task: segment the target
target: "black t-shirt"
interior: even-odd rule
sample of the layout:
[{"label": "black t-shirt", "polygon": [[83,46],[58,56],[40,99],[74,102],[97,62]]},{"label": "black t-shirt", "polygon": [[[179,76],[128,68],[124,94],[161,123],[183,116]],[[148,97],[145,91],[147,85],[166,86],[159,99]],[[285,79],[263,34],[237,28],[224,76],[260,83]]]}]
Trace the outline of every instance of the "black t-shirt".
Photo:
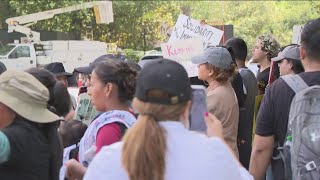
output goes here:
[{"label": "black t-shirt", "polygon": [[[270,67],[267,68],[261,72],[260,73],[260,69],[257,76],[258,92],[259,96],[261,94],[265,94],[265,90],[268,84],[270,71]],[[277,64],[278,63],[275,63],[274,68],[273,79],[275,79],[279,78],[279,68]]]},{"label": "black t-shirt", "polygon": [[234,77],[231,83],[237,97],[239,108],[240,108],[244,107],[245,96],[243,88],[243,81],[241,76],[240,73],[237,73]]},{"label": "black t-shirt", "polygon": [[[257,118],[256,128],[255,133],[261,136],[273,136],[274,134],[276,144],[278,142],[283,145],[285,138],[287,129],[287,125],[289,116],[289,112],[291,103],[295,94],[293,90],[280,78],[272,83],[267,89],[263,99],[260,106],[259,112]],[[309,86],[314,85],[320,85],[320,71],[315,72],[304,72],[299,74],[302,78]],[[282,172],[284,174],[282,162],[280,165],[278,161],[272,161],[272,168],[275,179],[283,179]],[[275,149],[274,154],[278,153]]]},{"label": "black t-shirt", "polygon": [[13,123],[6,128],[1,131],[8,137],[10,145],[10,154],[9,159],[7,162],[0,164],[0,179],[7,180],[48,180],[53,178],[49,176],[49,157],[50,159],[48,140],[43,136],[41,131],[32,123],[25,120],[20,119],[16,119]]}]

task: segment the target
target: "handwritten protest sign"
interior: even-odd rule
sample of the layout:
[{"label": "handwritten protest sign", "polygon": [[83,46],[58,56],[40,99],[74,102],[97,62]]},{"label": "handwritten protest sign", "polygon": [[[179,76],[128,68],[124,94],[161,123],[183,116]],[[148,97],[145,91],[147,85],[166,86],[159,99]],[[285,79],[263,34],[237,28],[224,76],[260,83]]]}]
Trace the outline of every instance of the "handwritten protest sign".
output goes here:
[{"label": "handwritten protest sign", "polygon": [[91,102],[90,97],[87,93],[83,93],[79,95],[79,99],[75,115],[75,119],[79,120],[88,125],[96,116],[99,112],[97,112],[95,108],[93,106]]},{"label": "handwritten protest sign", "polygon": [[200,22],[187,16],[181,14],[178,19],[172,32],[170,37],[169,42],[173,42],[177,40],[181,40],[193,38],[198,37],[196,38],[201,38],[203,41],[203,48],[207,47],[208,44],[213,45],[217,45],[220,43],[223,33],[224,32],[220,30],[211,26],[203,24],[200,24]]},{"label": "handwritten protest sign", "polygon": [[201,55],[203,52],[203,42],[201,39],[197,38],[193,38],[191,39],[181,40],[175,41],[171,43],[165,43],[161,45],[161,48],[163,55],[164,58],[176,61],[182,65],[183,65],[187,72],[188,72],[188,76],[191,77],[197,76],[197,65],[196,65],[191,62],[191,58],[194,56]]}]

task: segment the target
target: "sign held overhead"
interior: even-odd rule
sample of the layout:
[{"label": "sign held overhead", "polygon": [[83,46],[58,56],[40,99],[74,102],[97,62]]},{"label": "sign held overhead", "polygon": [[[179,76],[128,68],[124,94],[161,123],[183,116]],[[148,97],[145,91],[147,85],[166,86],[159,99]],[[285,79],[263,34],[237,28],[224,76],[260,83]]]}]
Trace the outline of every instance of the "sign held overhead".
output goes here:
[{"label": "sign held overhead", "polygon": [[173,42],[177,40],[181,40],[193,38],[201,38],[203,41],[203,47],[206,48],[209,44],[212,45],[218,45],[220,42],[223,35],[223,31],[220,30],[211,26],[205,24],[201,24],[200,21],[198,21],[187,16],[180,14],[178,19],[172,32],[170,37],[169,42]]},{"label": "sign held overhead", "polygon": [[191,63],[191,58],[194,56],[201,55],[203,52],[203,43],[201,39],[199,38],[191,38],[193,39],[180,40],[172,42],[162,44],[161,47],[162,52],[164,58],[176,61],[181,64],[185,68],[187,72],[189,77],[193,77],[197,76],[198,69],[196,64]]}]

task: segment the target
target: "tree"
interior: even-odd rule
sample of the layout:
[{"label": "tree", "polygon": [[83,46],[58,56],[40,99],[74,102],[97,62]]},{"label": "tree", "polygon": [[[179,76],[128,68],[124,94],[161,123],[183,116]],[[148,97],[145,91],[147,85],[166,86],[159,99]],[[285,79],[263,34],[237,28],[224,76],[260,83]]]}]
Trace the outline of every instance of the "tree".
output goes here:
[{"label": "tree", "polygon": [[[40,21],[32,25],[31,28],[37,31],[42,30],[67,32],[70,31],[77,31],[85,34],[86,26],[91,26],[94,33],[94,39],[106,42],[116,43],[119,47],[140,50],[144,49],[148,50],[152,49],[161,42],[166,42],[167,38],[160,33],[160,27],[164,24],[173,27],[180,13],[189,14],[193,19],[210,21],[216,24],[234,24],[234,36],[243,38],[247,42],[249,49],[251,49],[257,36],[264,34],[270,33],[274,34],[282,45],[291,43],[292,30],[292,26],[296,24],[304,24],[307,20],[319,17],[320,9],[320,2],[316,1],[113,1],[114,22],[106,25],[100,25],[96,24],[94,14],[92,9],[88,9],[69,13],[60,14],[51,19]],[[38,12],[73,5],[89,1],[87,0],[61,0],[57,1],[49,0],[30,0],[26,1],[14,0],[0,0],[0,19],[3,27],[5,18]],[[147,41],[144,46],[144,39]]]}]

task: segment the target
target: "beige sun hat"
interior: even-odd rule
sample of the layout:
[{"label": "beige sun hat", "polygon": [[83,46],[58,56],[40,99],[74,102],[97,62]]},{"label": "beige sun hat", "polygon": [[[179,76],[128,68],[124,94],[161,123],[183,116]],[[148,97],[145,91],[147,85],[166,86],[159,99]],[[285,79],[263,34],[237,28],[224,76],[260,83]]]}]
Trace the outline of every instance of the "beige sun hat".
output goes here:
[{"label": "beige sun hat", "polygon": [[7,106],[24,118],[33,122],[42,123],[48,123],[56,121],[61,119],[61,118],[47,109],[47,102],[49,99],[49,92],[47,88],[35,78],[27,72],[12,70],[8,70],[0,75],[0,102]]}]

